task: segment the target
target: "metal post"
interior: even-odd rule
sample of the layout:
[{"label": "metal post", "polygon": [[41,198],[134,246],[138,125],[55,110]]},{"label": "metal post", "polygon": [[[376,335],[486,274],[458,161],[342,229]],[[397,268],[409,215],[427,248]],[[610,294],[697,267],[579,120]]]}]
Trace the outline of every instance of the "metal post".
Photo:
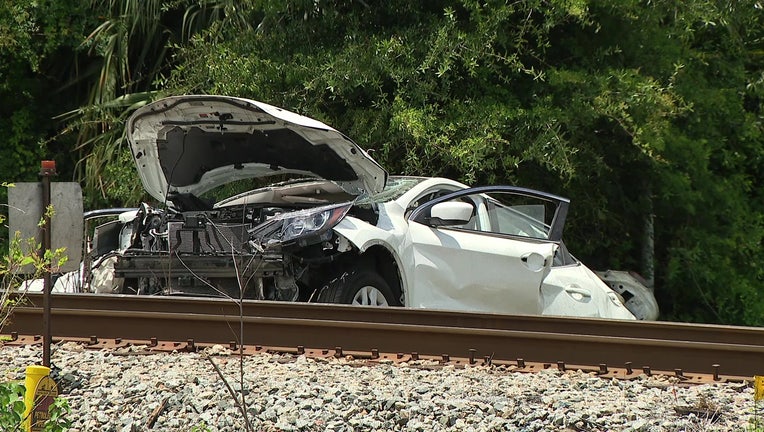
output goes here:
[{"label": "metal post", "polygon": [[[42,236],[42,244],[41,257],[44,258],[51,249],[51,221],[48,209],[51,203],[51,176],[55,174],[55,161],[42,161],[40,174],[42,187],[42,213],[43,217]],[[51,331],[50,314],[50,301],[52,286],[50,266],[46,265],[43,276],[43,366],[50,367]]]}]

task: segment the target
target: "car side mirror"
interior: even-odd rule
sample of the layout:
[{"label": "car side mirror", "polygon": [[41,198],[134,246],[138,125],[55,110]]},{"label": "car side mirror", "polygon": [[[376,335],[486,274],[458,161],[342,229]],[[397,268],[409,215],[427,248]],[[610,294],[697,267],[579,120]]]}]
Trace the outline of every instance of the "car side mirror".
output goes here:
[{"label": "car side mirror", "polygon": [[472,204],[460,201],[446,201],[433,205],[429,210],[429,217],[426,216],[427,212],[423,213],[417,221],[432,226],[445,226],[464,225],[470,222],[475,210]]}]

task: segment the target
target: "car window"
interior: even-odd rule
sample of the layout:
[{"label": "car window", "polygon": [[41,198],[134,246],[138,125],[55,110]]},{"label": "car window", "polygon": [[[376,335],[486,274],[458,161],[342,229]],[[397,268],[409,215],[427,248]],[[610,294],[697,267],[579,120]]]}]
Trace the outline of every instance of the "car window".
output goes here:
[{"label": "car window", "polygon": [[[555,203],[536,197],[532,197],[510,192],[493,192],[489,194],[481,193],[460,196],[451,200],[471,203],[476,210],[469,221],[465,224],[456,225],[450,224],[446,228],[453,228],[486,232],[539,239],[550,239],[550,228],[556,209]],[[436,197],[426,197],[432,199]]]},{"label": "car window", "polygon": [[496,233],[542,239],[548,239],[550,228],[555,212],[555,207],[554,203],[537,198],[511,193],[493,193],[489,195],[484,195],[485,207],[490,225],[488,231]]},{"label": "car window", "polygon": [[[410,220],[441,229],[451,229],[455,228],[549,241],[560,242],[569,206],[569,199],[552,194],[516,186],[483,186],[458,191],[422,204],[408,216]],[[459,201],[468,202],[471,206],[456,203]],[[443,206],[444,203],[454,203]]]}]

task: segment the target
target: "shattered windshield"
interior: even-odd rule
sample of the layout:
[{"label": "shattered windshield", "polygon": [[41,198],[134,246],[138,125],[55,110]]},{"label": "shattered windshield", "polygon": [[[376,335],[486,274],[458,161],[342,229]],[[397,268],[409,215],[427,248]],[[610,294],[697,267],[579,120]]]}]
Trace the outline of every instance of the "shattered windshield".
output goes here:
[{"label": "shattered windshield", "polygon": [[415,186],[425,180],[425,178],[405,177],[389,177],[385,187],[381,192],[370,196],[368,195],[364,195],[358,198],[356,202],[357,205],[367,205],[392,201],[398,198]]}]

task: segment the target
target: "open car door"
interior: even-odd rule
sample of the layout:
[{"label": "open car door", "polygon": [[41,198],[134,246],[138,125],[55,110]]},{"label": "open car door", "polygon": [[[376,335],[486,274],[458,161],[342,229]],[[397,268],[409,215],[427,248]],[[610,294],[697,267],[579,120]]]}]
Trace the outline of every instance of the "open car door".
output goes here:
[{"label": "open car door", "polygon": [[542,305],[540,291],[542,281],[549,271],[561,238],[569,203],[568,199],[530,189],[508,186],[490,186],[462,190],[425,203],[414,210],[409,217],[409,228],[415,264],[407,300],[408,306],[515,314],[540,314]]}]

